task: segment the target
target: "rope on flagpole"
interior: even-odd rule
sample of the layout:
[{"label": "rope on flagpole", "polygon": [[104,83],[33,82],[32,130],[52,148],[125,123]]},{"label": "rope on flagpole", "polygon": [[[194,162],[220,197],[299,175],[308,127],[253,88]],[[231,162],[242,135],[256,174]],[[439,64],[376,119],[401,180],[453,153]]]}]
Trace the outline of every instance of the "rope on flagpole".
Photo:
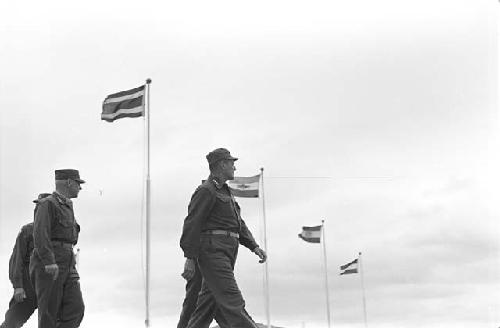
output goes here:
[{"label": "rope on flagpole", "polygon": [[394,180],[404,178],[400,176],[350,176],[346,177],[324,176],[268,176],[265,178],[270,179],[291,179],[289,180],[298,179],[303,179],[318,180],[322,179],[329,180],[360,180],[364,179],[381,180]]}]

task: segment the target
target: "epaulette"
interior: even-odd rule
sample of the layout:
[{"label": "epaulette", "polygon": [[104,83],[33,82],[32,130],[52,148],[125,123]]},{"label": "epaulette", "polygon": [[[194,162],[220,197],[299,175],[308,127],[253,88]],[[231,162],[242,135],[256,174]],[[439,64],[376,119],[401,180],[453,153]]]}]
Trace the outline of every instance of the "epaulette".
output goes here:
[{"label": "epaulette", "polygon": [[39,194],[38,198],[34,200],[33,199],[33,203],[38,203],[43,200],[47,198],[53,194],[49,193],[42,193],[40,194]]},{"label": "epaulette", "polygon": [[36,204],[36,206],[40,205],[47,202],[52,202],[54,204],[58,202],[56,198],[52,195],[52,194],[48,196],[37,200],[35,204]]},{"label": "epaulette", "polygon": [[24,232],[26,234],[32,234],[33,232],[33,222],[31,222],[25,225],[21,228],[21,232]]}]

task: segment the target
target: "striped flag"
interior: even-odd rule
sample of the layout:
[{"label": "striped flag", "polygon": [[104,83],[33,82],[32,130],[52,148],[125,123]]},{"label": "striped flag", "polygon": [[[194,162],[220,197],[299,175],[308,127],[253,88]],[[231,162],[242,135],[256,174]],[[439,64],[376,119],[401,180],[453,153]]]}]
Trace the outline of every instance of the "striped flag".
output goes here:
[{"label": "striped flag", "polygon": [[103,110],[101,115],[101,119],[110,122],[125,117],[138,117],[144,115],[144,103],[145,85],[125,91],[118,92],[107,96],[103,103]]},{"label": "striped flag", "polygon": [[321,239],[321,232],[322,226],[320,225],[321,226],[307,227],[303,226],[303,231],[297,236],[307,242],[314,243],[320,243]]},{"label": "striped flag", "polygon": [[227,181],[227,183],[233,195],[237,197],[248,198],[259,198],[259,185],[260,175],[249,177],[235,177],[233,180]]},{"label": "striped flag", "polygon": [[358,259],[356,259],[344,265],[340,266],[341,273],[339,274],[341,275],[358,273]]}]

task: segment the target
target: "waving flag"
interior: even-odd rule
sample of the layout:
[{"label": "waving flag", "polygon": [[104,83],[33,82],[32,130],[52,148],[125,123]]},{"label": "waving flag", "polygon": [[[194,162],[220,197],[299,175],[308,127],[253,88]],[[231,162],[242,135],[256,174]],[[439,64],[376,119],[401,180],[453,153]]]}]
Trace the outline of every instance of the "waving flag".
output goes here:
[{"label": "waving flag", "polygon": [[109,95],[104,99],[102,111],[101,119],[110,122],[125,117],[137,117],[144,116],[144,102],[145,86],[143,86]]},{"label": "waving flag", "polygon": [[249,177],[235,177],[233,180],[227,181],[227,183],[233,195],[237,197],[248,198],[259,198],[259,185],[260,175]]},{"label": "waving flag", "polygon": [[297,236],[307,242],[314,243],[320,243],[321,239],[321,232],[322,226],[320,225],[321,226],[307,227],[303,226],[303,231]]},{"label": "waving flag", "polygon": [[344,265],[340,266],[341,273],[339,274],[341,275],[358,273],[358,259],[356,259]]}]

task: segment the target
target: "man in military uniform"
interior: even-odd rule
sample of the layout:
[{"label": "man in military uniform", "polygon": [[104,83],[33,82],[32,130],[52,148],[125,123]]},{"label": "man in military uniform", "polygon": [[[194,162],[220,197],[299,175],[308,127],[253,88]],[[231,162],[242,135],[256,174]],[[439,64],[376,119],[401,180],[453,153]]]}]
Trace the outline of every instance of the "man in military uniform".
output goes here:
[{"label": "man in military uniform", "polygon": [[16,239],[15,245],[9,261],[9,277],[14,289],[14,293],[12,298],[9,303],[9,308],[5,315],[5,320],[0,326],[2,328],[14,328],[21,327],[29,318],[36,308],[36,297],[33,288],[29,279],[29,258],[33,249],[33,222],[23,226]]},{"label": "man in military uniform", "polygon": [[[5,315],[5,320],[0,326],[0,328],[16,328],[24,325],[37,307],[36,296],[29,277],[29,263],[33,248],[33,223],[28,223],[22,227],[18,234],[14,248],[9,261],[9,277],[14,289],[14,293],[12,298],[9,303],[9,308]],[[39,200],[51,194],[40,194],[37,199],[32,202],[37,203]]]},{"label": "man in military uniform", "polygon": [[30,276],[34,284],[38,303],[38,328],[72,328],[79,327],[84,315],[84,305],[80,288],[78,271],[76,271],[73,247],[77,242],[80,228],[75,219],[73,209],[72,198],[76,198],[84,181],[80,179],[79,172],[73,169],[55,170],[55,180],[56,189],[54,193],[47,197],[40,200],[35,212],[34,227],[34,250],[30,260]]},{"label": "man in military uniform", "polygon": [[220,311],[230,327],[237,328],[257,328],[256,324],[245,309],[245,303],[233,274],[239,243],[248,248],[259,257],[261,263],[265,262],[267,255],[257,244],[240,215],[240,207],[234,199],[225,181],[234,179],[234,162],[238,159],[232,156],[227,149],[219,148],[206,155],[211,173],[207,180],[198,187],[191,198],[184,224],[180,244],[186,258],[183,277],[189,281],[196,273],[196,263],[198,264],[203,278],[196,308],[189,321],[188,328],[208,328],[214,317],[216,311]]}]

